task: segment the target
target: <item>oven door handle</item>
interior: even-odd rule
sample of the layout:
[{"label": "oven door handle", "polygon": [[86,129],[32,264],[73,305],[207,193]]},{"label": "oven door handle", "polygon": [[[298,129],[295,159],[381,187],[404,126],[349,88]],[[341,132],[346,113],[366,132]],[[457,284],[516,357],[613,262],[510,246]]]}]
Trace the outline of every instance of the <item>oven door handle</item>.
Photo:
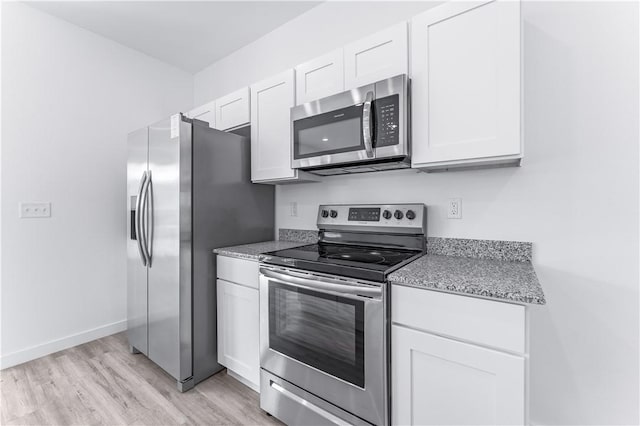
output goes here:
[{"label": "oven door handle", "polygon": [[371,158],[374,156],[373,147],[373,134],[371,124],[371,116],[373,97],[374,95],[372,91],[367,92],[363,107],[362,114],[362,125],[363,139],[365,147],[366,153],[367,158]]},{"label": "oven door handle", "polygon": [[382,287],[371,287],[359,285],[351,285],[342,283],[326,278],[322,278],[318,277],[313,279],[303,278],[275,272],[269,269],[261,267],[259,271],[262,275],[279,281],[286,284],[299,285],[313,289],[330,291],[355,296],[359,295],[376,298],[381,298],[382,294]]}]

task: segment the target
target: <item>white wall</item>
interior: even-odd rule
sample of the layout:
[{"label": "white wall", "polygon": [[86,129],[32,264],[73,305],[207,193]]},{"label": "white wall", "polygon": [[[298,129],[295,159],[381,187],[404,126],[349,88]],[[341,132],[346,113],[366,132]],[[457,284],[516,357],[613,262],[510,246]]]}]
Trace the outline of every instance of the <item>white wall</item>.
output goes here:
[{"label": "white wall", "polygon": [[323,3],[262,37],[254,42],[195,74],[194,93],[194,105],[200,105],[226,94],[235,89],[243,87],[285,70],[376,31],[406,19],[441,2],[381,2],[340,1]]},{"label": "white wall", "polygon": [[[277,223],[278,227],[314,229],[318,203],[365,202],[423,202],[429,206],[429,234],[433,236],[533,241],[534,245],[534,264],[549,304],[533,308],[531,333],[532,421],[541,424],[638,424],[638,414],[638,112],[638,3],[536,2],[523,4],[525,78],[524,83],[525,137],[526,158],[522,168],[428,174],[405,171],[326,178],[323,183],[282,186],[277,189]],[[427,4],[373,4],[325,3],[195,75],[195,104],[201,103],[290,67],[374,31],[376,27],[390,25],[424,8]],[[462,197],[463,220],[447,220],[444,207],[449,197]],[[289,217],[289,202],[298,202],[299,217]]]},{"label": "white wall", "polygon": [[[124,328],[126,315],[126,139],[129,132],[192,106],[193,76],[144,55],[19,3],[3,2],[2,7],[2,281],[2,362],[4,367]],[[52,203],[52,217],[48,219],[18,219],[18,204],[22,201],[48,201]]]}]

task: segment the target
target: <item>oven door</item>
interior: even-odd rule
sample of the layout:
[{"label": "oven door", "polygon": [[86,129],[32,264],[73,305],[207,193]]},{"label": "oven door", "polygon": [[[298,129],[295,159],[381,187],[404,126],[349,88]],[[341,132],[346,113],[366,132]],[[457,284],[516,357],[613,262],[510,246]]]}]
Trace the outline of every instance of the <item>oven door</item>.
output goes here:
[{"label": "oven door", "polygon": [[385,287],[379,283],[368,284],[294,270],[267,267],[263,265],[260,269],[260,324],[261,368],[373,424],[387,424],[388,403],[387,380],[387,334],[385,316]]}]

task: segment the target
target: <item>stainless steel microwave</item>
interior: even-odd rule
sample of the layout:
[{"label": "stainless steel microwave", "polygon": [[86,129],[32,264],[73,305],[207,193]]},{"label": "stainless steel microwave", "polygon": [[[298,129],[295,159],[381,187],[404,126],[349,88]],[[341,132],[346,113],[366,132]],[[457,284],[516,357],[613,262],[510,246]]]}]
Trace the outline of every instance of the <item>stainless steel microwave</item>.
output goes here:
[{"label": "stainless steel microwave", "polygon": [[409,104],[408,79],[405,74],[397,76],[291,108],[292,154],[292,167],[321,175],[329,175],[393,169],[410,167],[408,131]]}]

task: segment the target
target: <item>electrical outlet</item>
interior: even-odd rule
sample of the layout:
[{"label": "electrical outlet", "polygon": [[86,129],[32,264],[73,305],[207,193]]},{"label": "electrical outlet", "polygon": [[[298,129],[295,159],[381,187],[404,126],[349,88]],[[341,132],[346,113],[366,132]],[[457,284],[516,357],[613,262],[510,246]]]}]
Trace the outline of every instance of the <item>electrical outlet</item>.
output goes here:
[{"label": "electrical outlet", "polygon": [[298,209],[297,202],[291,202],[290,205],[290,216],[293,217],[297,217],[298,215]]},{"label": "electrical outlet", "polygon": [[450,198],[448,204],[447,217],[450,219],[461,219],[461,199],[459,198]]},{"label": "electrical outlet", "polygon": [[51,217],[51,203],[20,203],[19,208],[19,218],[44,218]]}]

